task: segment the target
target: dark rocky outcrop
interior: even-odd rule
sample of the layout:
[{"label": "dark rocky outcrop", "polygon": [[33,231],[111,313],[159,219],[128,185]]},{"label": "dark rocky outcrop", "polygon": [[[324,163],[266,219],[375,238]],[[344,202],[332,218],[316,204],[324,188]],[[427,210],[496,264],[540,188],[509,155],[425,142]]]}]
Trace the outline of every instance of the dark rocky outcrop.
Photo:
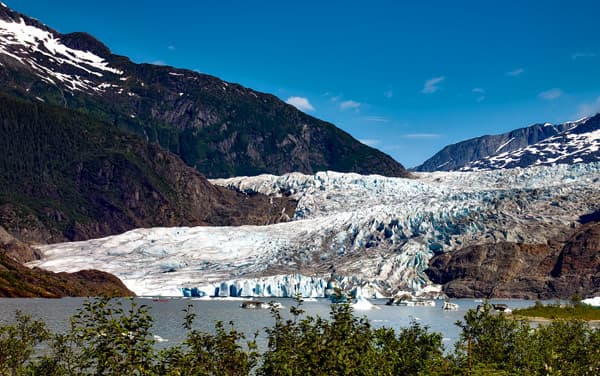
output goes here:
[{"label": "dark rocky outcrop", "polygon": [[587,296],[600,294],[600,223],[593,222],[583,225],[577,229],[563,242],[552,242],[546,245],[530,245],[506,242],[474,245],[449,253],[445,253],[432,258],[426,273],[432,281],[443,285],[444,292],[450,297],[547,299],[556,298],[569,298],[574,295]]},{"label": "dark rocky outcrop", "polygon": [[135,294],[127,289],[119,279],[111,274],[95,270],[85,270],[74,273],[55,273],[37,268],[31,269],[21,264],[40,257],[39,252],[9,235],[4,229],[0,226],[0,297],[33,297],[56,298],[71,296],[131,296]]}]

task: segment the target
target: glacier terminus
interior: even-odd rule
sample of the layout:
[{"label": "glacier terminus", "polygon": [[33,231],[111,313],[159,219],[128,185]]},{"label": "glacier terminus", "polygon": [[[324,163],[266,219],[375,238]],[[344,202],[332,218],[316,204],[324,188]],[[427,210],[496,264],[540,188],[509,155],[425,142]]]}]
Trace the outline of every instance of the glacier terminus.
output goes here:
[{"label": "glacier terminus", "polygon": [[212,180],[212,183],[251,194],[257,192],[269,195],[288,195],[298,200],[297,210],[289,222],[262,226],[150,228],[133,230],[119,235],[85,241],[38,246],[44,257],[28,264],[55,271],[74,271],[93,268],[116,274],[135,294],[158,296],[213,296],[320,297],[333,285],[366,297],[381,297],[407,293],[418,296],[434,297],[441,295],[441,288],[430,281],[424,272],[431,257],[442,252],[450,252],[469,245],[505,241],[545,244],[558,232],[577,226],[580,216],[599,210],[595,203],[600,202],[600,162],[584,164],[544,166],[486,171],[415,173],[412,178],[394,178],[350,173],[322,172],[311,175],[292,173],[280,176],[268,175]]}]

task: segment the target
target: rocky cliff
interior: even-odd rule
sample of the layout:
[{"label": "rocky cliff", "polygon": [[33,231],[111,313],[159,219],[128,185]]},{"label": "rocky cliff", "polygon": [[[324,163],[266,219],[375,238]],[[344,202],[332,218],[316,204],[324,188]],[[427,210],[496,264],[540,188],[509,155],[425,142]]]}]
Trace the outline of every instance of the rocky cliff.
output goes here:
[{"label": "rocky cliff", "polygon": [[429,278],[435,283],[443,284],[443,291],[450,297],[548,299],[557,298],[569,298],[576,294],[582,296],[595,296],[600,294],[600,223],[593,222],[584,225],[566,235],[566,239],[555,239],[547,244],[539,245],[505,242],[472,245],[450,253],[441,254],[432,258],[426,272]]},{"label": "rocky cliff", "polygon": [[95,270],[84,270],[73,273],[55,273],[37,268],[29,269],[20,263],[39,258],[39,252],[8,234],[4,229],[0,226],[0,297],[35,297],[56,298],[68,296],[134,296],[133,292],[126,288],[118,278],[110,274]]}]

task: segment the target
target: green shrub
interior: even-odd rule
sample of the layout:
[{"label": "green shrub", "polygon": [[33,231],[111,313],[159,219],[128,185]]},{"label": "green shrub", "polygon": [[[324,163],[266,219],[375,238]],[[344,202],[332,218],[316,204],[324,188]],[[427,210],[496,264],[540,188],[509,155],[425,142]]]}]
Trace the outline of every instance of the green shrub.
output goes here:
[{"label": "green shrub", "polygon": [[600,331],[580,321],[559,321],[533,328],[525,321],[520,321],[492,311],[488,304],[480,311],[470,310],[458,324],[462,331],[454,352],[445,355],[441,335],[415,322],[398,331],[388,328],[373,329],[366,318],[357,318],[348,304],[332,304],[329,319],[304,315],[300,302],[291,308],[291,318],[286,320],[274,306],[271,311],[275,321],[273,326],[266,329],[268,343],[265,352],[257,351],[256,336],[249,341],[230,323],[217,322],[214,333],[205,333],[193,328],[195,316],[190,306],[185,310],[183,323],[188,335],[182,344],[156,352],[151,333],[153,321],[146,307],[131,300],[125,305],[123,301],[104,298],[85,302],[73,319],[68,333],[51,335],[42,322],[17,312],[14,324],[0,326],[0,375],[38,375],[51,376],[74,375],[219,375],[239,376],[251,374],[264,375],[591,375],[600,374]]}]

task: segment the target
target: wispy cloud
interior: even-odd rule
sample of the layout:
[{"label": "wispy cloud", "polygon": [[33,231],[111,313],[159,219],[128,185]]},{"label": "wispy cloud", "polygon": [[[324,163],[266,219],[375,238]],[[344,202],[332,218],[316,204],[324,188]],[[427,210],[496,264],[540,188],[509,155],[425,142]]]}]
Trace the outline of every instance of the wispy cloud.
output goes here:
[{"label": "wispy cloud", "polygon": [[576,52],[571,55],[571,58],[572,60],[576,60],[582,58],[589,58],[598,56],[594,53],[590,52]]},{"label": "wispy cloud", "polygon": [[538,95],[541,99],[548,100],[554,100],[559,98],[564,94],[562,90],[558,88],[553,88],[539,93]]},{"label": "wispy cloud", "polygon": [[477,87],[472,89],[472,93],[476,94],[478,95],[476,99],[477,102],[483,102],[481,101],[485,100],[485,90],[482,88]]},{"label": "wispy cloud", "polygon": [[442,135],[441,134],[431,133],[414,133],[410,134],[406,134],[400,135],[401,138],[412,139],[432,139],[442,137]]},{"label": "wispy cloud", "polygon": [[421,93],[426,94],[431,94],[436,92],[440,89],[439,84],[443,82],[446,78],[443,76],[438,76],[440,77],[435,77],[430,79],[426,81],[425,82],[423,89],[422,88]]},{"label": "wispy cloud", "polygon": [[150,64],[163,66],[167,64],[162,60],[156,60],[151,62],[150,63]]},{"label": "wispy cloud", "polygon": [[361,105],[361,103],[351,100],[347,100],[340,103],[340,108],[341,110],[352,109],[359,109]]},{"label": "wispy cloud", "polygon": [[365,116],[360,119],[366,121],[371,122],[386,123],[390,121],[390,120],[384,117],[378,116]]},{"label": "wispy cloud", "polygon": [[315,110],[307,98],[303,97],[295,96],[294,96],[287,98],[286,103],[291,105],[302,111],[313,111]]},{"label": "wispy cloud", "polygon": [[506,72],[505,75],[511,77],[515,77],[519,76],[525,72],[524,68],[518,68],[511,71]]},{"label": "wispy cloud", "polygon": [[176,48],[174,45],[173,45],[169,45],[167,48],[172,51],[177,49]]},{"label": "wispy cloud", "polygon": [[392,89],[390,89],[388,90],[383,93],[384,97],[389,99],[393,97],[394,95],[394,93]]},{"label": "wispy cloud", "polygon": [[366,145],[373,147],[379,145],[381,142],[381,140],[375,139],[359,139],[360,142]]},{"label": "wispy cloud", "polygon": [[598,97],[595,101],[584,103],[582,103],[578,108],[577,118],[582,118],[594,115],[599,112],[600,112],[600,97]]}]

